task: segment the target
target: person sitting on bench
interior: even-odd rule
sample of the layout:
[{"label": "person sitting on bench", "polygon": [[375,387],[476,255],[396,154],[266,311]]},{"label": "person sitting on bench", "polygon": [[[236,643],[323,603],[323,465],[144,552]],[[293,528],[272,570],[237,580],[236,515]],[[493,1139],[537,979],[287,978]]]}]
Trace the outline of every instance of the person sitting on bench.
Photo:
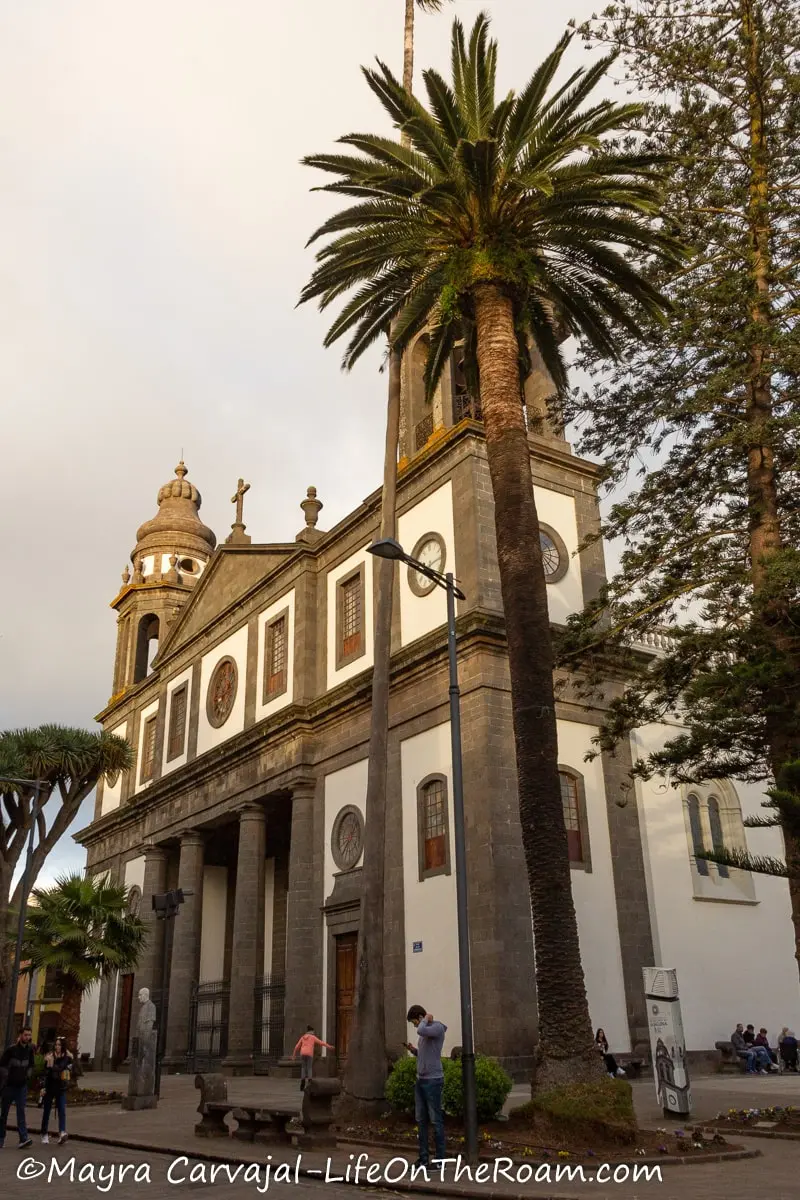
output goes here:
[{"label": "person sitting on bench", "polygon": [[730,1039],[737,1056],[746,1060],[746,1073],[768,1074],[771,1062],[768,1052],[762,1046],[748,1045],[744,1035],[744,1027],[743,1023],[738,1023]]},{"label": "person sitting on bench", "polygon": [[780,1057],[786,1070],[798,1071],[798,1042],[794,1032],[784,1027],[778,1041],[778,1045]]}]

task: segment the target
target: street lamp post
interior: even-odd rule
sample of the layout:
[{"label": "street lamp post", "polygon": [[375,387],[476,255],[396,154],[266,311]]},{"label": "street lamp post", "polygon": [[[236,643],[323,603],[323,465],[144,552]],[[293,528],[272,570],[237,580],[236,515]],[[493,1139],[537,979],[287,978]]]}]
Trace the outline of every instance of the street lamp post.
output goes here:
[{"label": "street lamp post", "polygon": [[33,856],[35,831],[37,826],[40,806],[40,794],[48,785],[40,780],[31,780],[6,777],[0,779],[0,784],[14,784],[26,786],[33,790],[30,831],[25,864],[21,885],[21,897],[15,953],[10,985],[5,1041],[6,1047],[11,1044],[13,1031],[16,995],[19,979],[22,947]]},{"label": "street lamp post", "polygon": [[470,952],[468,897],[460,711],[460,692],[458,678],[455,599],[465,599],[464,593],[456,586],[452,573],[441,574],[406,554],[401,545],[393,539],[387,538],[375,542],[368,551],[376,556],[402,561],[446,591],[448,642],[450,722],[453,789],[457,917],[462,1044],[462,1068],[465,1133],[465,1156],[470,1166],[478,1163],[478,1139]]},{"label": "street lamp post", "polygon": [[161,991],[157,1037],[156,1071],[154,1091],[156,1096],[160,1098],[162,1063],[165,1047],[168,1001],[167,984],[174,928],[173,919],[177,916],[180,906],[186,898],[194,895],[191,890],[175,889],[163,894],[153,894],[152,899],[152,907],[157,919],[166,921],[161,976]]}]

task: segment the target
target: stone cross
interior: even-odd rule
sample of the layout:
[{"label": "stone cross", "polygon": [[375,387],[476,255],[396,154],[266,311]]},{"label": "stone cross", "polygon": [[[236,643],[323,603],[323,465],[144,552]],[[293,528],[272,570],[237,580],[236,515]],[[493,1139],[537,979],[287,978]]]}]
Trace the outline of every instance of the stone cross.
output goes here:
[{"label": "stone cross", "polygon": [[241,477],[238,481],[237,491],[231,499],[231,503],[236,504],[236,519],[235,524],[242,525],[243,521],[243,500],[245,493],[250,489],[250,484],[245,482]]},{"label": "stone cross", "polygon": [[245,493],[249,490],[250,485],[241,478],[238,481],[237,489],[230,502],[236,505],[236,519],[232,526],[232,531],[226,540],[226,544],[249,544],[251,540],[249,535],[245,534],[245,526],[243,522],[243,501]]}]

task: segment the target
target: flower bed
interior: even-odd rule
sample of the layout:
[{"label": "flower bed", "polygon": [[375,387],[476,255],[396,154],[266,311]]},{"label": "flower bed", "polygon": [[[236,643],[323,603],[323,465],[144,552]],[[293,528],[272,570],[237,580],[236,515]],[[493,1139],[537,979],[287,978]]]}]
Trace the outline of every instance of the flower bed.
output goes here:
[{"label": "flower bed", "polygon": [[792,1105],[786,1106],[775,1105],[755,1108],[731,1108],[726,1111],[718,1113],[711,1125],[718,1129],[754,1136],[790,1138],[794,1137],[800,1140],[800,1108]]},{"label": "flower bed", "polygon": [[[107,1104],[121,1103],[124,1093],[115,1091],[108,1092],[89,1088],[73,1087],[67,1091],[67,1107],[80,1107]],[[27,1104],[41,1107],[40,1102],[40,1089],[37,1087],[29,1090]]]}]

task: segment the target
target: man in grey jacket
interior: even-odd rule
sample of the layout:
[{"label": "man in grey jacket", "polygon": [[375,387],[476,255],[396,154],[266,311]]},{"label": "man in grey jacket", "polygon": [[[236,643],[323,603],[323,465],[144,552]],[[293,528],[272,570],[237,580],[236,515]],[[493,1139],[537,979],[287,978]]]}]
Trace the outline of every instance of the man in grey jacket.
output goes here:
[{"label": "man in grey jacket", "polygon": [[417,1078],[415,1086],[415,1116],[418,1124],[419,1142],[419,1157],[416,1165],[427,1166],[429,1161],[429,1125],[433,1124],[435,1149],[435,1161],[444,1159],[446,1154],[442,1106],[444,1075],[441,1058],[442,1048],[447,1027],[438,1021],[421,1006],[415,1005],[408,1010],[407,1019],[416,1029],[418,1036],[418,1044],[416,1048],[407,1042],[406,1047],[417,1059]]},{"label": "man in grey jacket", "polygon": [[731,1036],[731,1042],[738,1056],[746,1060],[746,1073],[768,1074],[771,1066],[771,1060],[767,1052],[761,1046],[749,1045],[745,1040],[743,1023],[739,1023]]}]

